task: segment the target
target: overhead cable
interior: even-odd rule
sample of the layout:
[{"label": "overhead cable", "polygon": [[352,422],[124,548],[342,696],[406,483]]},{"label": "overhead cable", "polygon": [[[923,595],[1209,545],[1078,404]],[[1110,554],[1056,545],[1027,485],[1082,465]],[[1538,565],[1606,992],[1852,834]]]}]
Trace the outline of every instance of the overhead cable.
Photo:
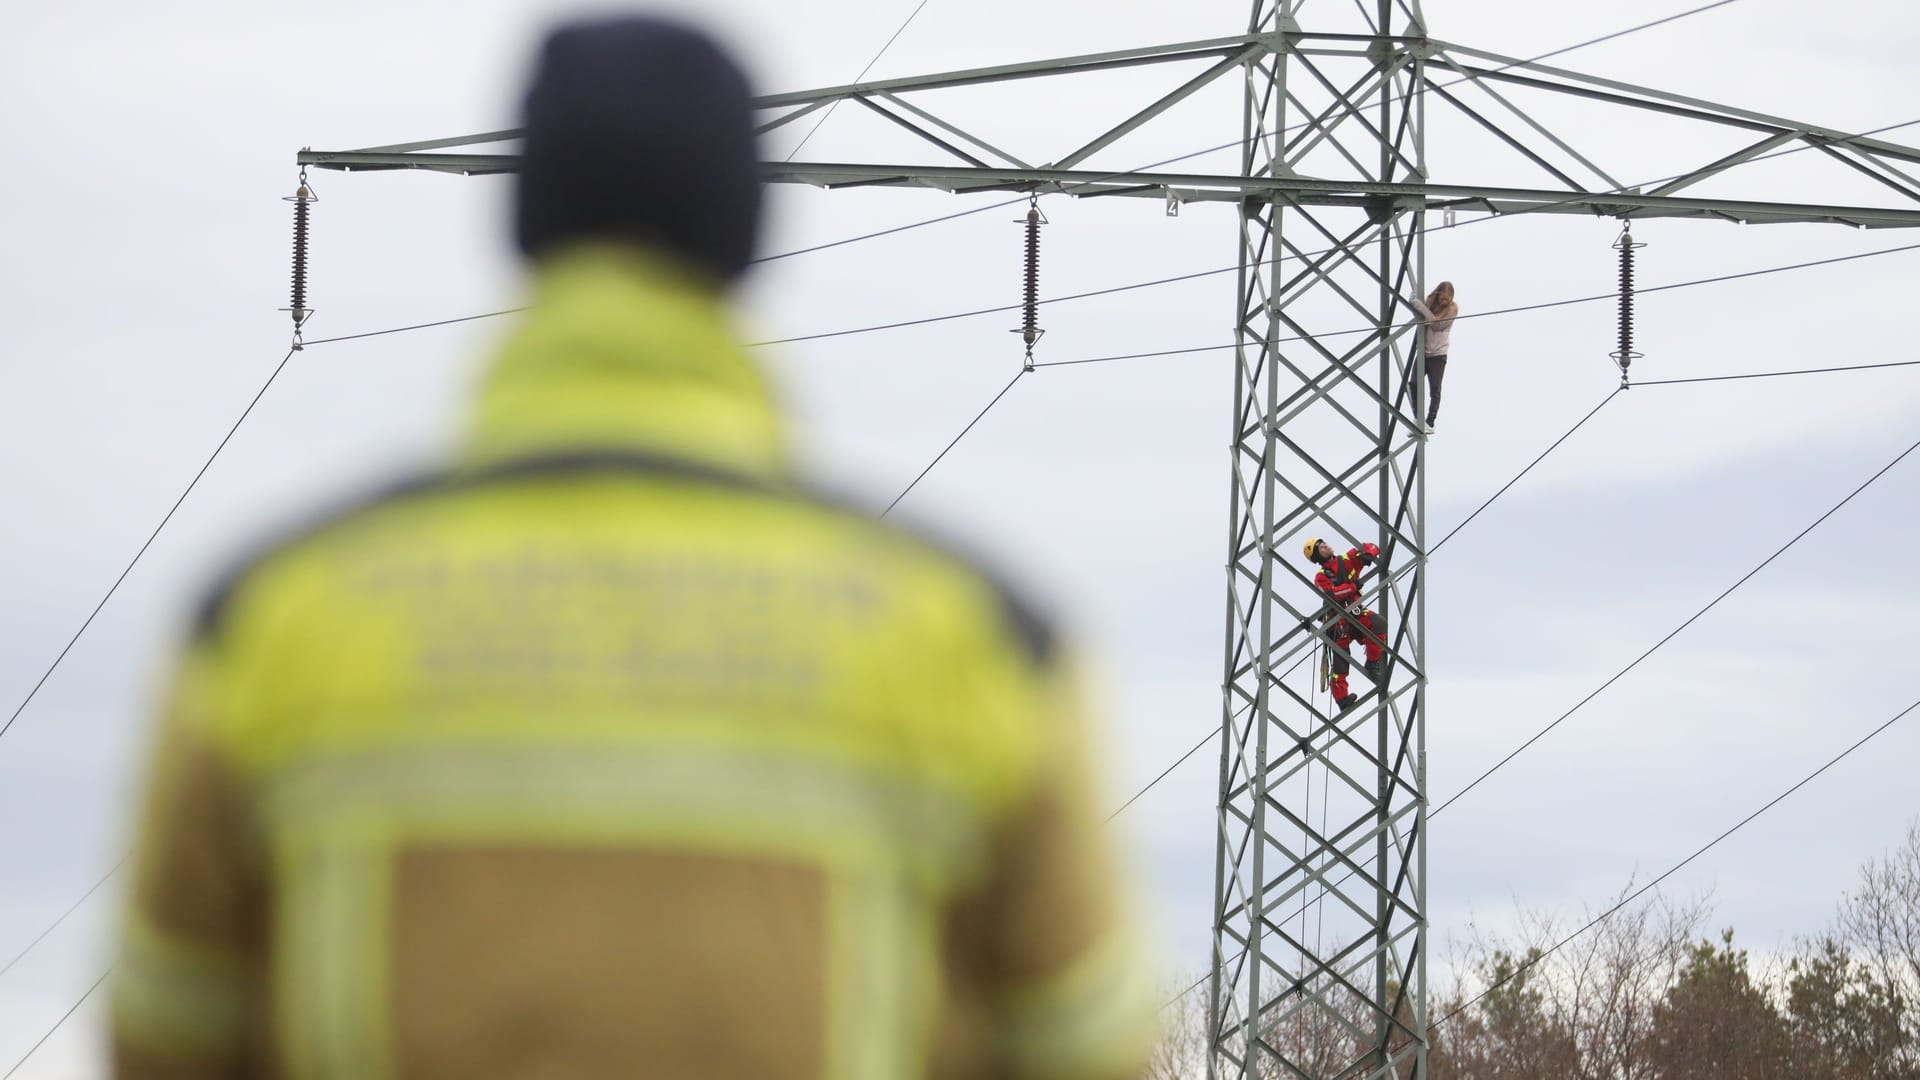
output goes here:
[{"label": "overhead cable", "polygon": [[[1920,441],[1912,444],[1790,540],[1749,571],[1733,584],[1601,685],[1442,803],[1428,814],[1429,819],[1435,818],[1485,780],[1533,745],[1687,628],[1858,495],[1920,446]],[[1370,854],[1356,869],[1350,870],[1337,881],[1323,890],[1316,902],[1323,901],[1326,892],[1350,879],[1375,860]]]},{"label": "overhead cable", "polygon": [[1202,739],[1104,819],[1102,824],[1109,823],[1151,790],[1206,745],[1223,730],[1223,725],[1215,725]]},{"label": "overhead cable", "polygon": [[113,968],[109,967],[54,1024],[5,1074],[0,1074],[0,1080],[10,1080],[32,1057],[100,987],[111,973]]},{"label": "overhead cable", "polygon": [[[1297,335],[1267,339],[1254,338],[1239,342],[1158,350],[1038,363],[1039,368],[1081,365],[1221,351],[1251,346],[1266,346],[1380,332],[1378,326],[1351,328],[1307,335]],[[1916,243],[1748,271],[1743,271],[1637,289],[1639,294],[1667,291],[1805,269],[1916,250],[1920,243]],[[1458,321],[1499,316],[1617,299],[1617,293],[1605,293],[1461,314],[1455,317]]]},{"label": "overhead cable", "polygon": [[[1032,196],[1024,194],[1019,197],[823,243],[756,258],[755,263],[770,262],[869,240],[1011,206],[1028,201]],[[1491,71],[1503,71],[1522,63],[1531,63],[1630,34],[1734,2],[1734,0],[1719,0],[1717,2],[1541,54],[1529,60],[1506,64]],[[306,344],[321,344],[443,326],[477,319],[492,318],[525,310],[522,306],[485,313],[317,340]],[[1108,175],[1076,186],[1085,186],[1243,146],[1244,140],[1235,140]],[[996,307],[870,328],[875,331],[1012,310],[1014,306]],[[1496,217],[1466,222],[1455,229],[1494,220],[1502,220],[1556,207],[1592,194],[1582,193],[1569,199],[1506,213]],[[1813,145],[1804,144],[1752,157],[1740,164],[1749,164],[1814,149]],[[1625,185],[1612,189],[1608,193],[1622,193],[1681,179],[1690,174],[1684,173],[1631,185]],[[1855,133],[1849,138],[1861,138],[1919,124],[1920,118]],[[862,330],[829,332],[759,343],[770,344],[837,336]],[[1239,269],[1234,267],[1170,279],[1163,283]],[[1437,89],[1449,88],[1473,80],[1463,78],[1453,82],[1438,84]],[[1414,93],[1424,93],[1430,88],[1422,85]],[[1301,124],[1282,131],[1291,131],[1307,125]],[[1121,288],[1147,287],[1148,283]],[[1062,188],[1065,193],[1072,194],[1071,188]],[[1097,292],[1080,295],[1101,295]],[[1062,300],[1080,297],[1055,298]]]},{"label": "overhead cable", "polygon": [[0,726],[0,737],[5,735],[128,576],[208,470],[298,350],[298,346],[290,348],[193,477],[123,570],[4,724]]},{"label": "overhead cable", "polygon": [[1012,388],[1028,370],[1022,367],[1008,382],[976,415],[888,505],[879,516],[885,518],[917,485],[959,443]]},{"label": "overhead cable", "polygon": [[[763,257],[755,261],[768,262],[886,236],[975,214],[1015,205],[1026,200],[1028,196],[1023,195],[1018,198],[846,238]],[[1716,0],[1708,4],[1556,49],[1524,60],[1510,62],[1487,72],[1492,74],[1540,61],[1616,39],[1731,4],[1737,0]],[[1086,187],[1171,164],[1245,146],[1244,138],[1134,168],[1071,186]],[[1417,96],[1434,89],[1448,89],[1474,80],[1470,77],[1463,77],[1452,82],[1414,88],[1413,94]],[[1313,126],[1315,121],[1304,121],[1278,130],[1274,135],[1283,135]],[[1853,137],[1862,137],[1878,132],[1864,132]],[[1063,193],[1072,194],[1071,188],[1062,188]]]},{"label": "overhead cable", "polygon": [[[860,327],[810,333],[750,343],[754,348],[892,330],[1018,310],[1022,304],[1006,304]],[[524,305],[471,315],[425,322],[307,341],[307,345],[327,344],[433,328],[519,313],[528,309]],[[1058,303],[1160,286],[1239,271],[1239,265],[1229,266],[1037,300],[1038,304]],[[1452,230],[1506,220],[1545,211],[1589,196],[1585,193],[1565,199],[1449,226]],[[766,258],[779,258],[879,236],[918,225],[907,225]],[[929,224],[1028,201],[1024,197],[935,218],[917,224]],[[1803,145],[1749,158],[1745,165],[1809,150],[1813,146]],[[1690,174],[1681,174],[1612,189],[1610,193],[1618,193],[1681,179]],[[1280,262],[1297,261],[1334,253],[1337,247],[1281,257]],[[1920,124],[1918,119],[1857,133],[1856,138]],[[1493,313],[1483,312],[1459,316],[1468,319]],[[1587,302],[1585,298],[1564,303]],[[1218,147],[1200,153],[1216,152]]]},{"label": "overhead cable", "polygon": [[[1606,395],[1601,401],[1585,414],[1515,475],[1504,484],[1492,495],[1485,500],[1469,515],[1445,534],[1429,551],[1429,556],[1435,553],[1451,539],[1470,524],[1485,510],[1505,494],[1520,480],[1563,444],[1607,405],[1617,397],[1620,391],[1616,388]],[[1664,385],[1694,381],[1715,381],[1723,379],[1766,377],[1773,375],[1791,375],[1812,374],[1858,370],[1869,368],[1915,366],[1920,366],[1920,361],[1906,361],[1893,363],[1869,365],[1860,365],[1834,368],[1814,369],[1803,369],[1798,371],[1757,373],[1749,375],[1726,376],[1710,377],[1700,380],[1662,380],[1645,382],[1637,385],[1643,386]],[[1105,821],[1109,822],[1156,786],[1176,769],[1183,764],[1209,742],[1212,738],[1220,733],[1221,727],[1217,726],[1212,729],[1197,743],[1107,817]],[[1554,722],[1555,726],[1586,702],[1583,701]],[[1441,809],[1466,793],[1464,789],[1444,803]],[[1490,769],[1487,773],[1475,780],[1475,785],[1494,770]],[[1836,506],[1820,519],[1822,520],[1840,507]],[[1876,474],[1874,478],[1869,479],[1866,483],[1870,484],[1881,474]],[[1756,567],[1754,571],[1749,572],[1748,577],[1759,571],[1760,567]],[[1505,760],[1510,760],[1513,756],[1521,751],[1517,750]],[[1712,602],[1716,605],[1720,599],[1724,599],[1724,592],[1721,597]],[[1857,494],[1867,485],[1863,484],[1861,489],[1857,489],[1853,494]],[[1287,672],[1282,674],[1282,678],[1291,673],[1292,668]],[[1654,649],[1665,643],[1665,639],[1660,643],[1655,645]],[[1706,609],[1702,609],[1694,618],[1704,613]],[[1796,537],[1794,541],[1790,541],[1788,547],[1800,538]],[[1598,689],[1587,700],[1599,693]],[[1297,669],[1299,661],[1293,666]],[[1776,551],[1775,558],[1780,553]],[[1548,731],[1554,725],[1549,725]],[[1848,495],[1849,500],[1854,496]],[[1501,767],[1497,764],[1494,769]],[[1599,689],[1604,690],[1605,685]],[[1809,526],[1809,531],[1814,526]],[[1735,588],[1741,583],[1736,583]],[[1820,524],[1816,520],[1815,525]],[[1519,749],[1525,749],[1525,745]],[[1535,739],[1540,736],[1536,734]],[[1649,654],[1654,650],[1650,649]],[[1731,587],[1728,592],[1732,591]]]},{"label": "overhead cable", "polygon": [[1620,393],[1620,388],[1615,388],[1578,421],[1452,529],[1427,551],[1428,557],[1436,554],[1452,537],[1469,524],[1556,449],[1560,446],[1598,413]]},{"label": "overhead cable", "polygon": [[1920,446],[1920,441],[1916,441],[1903,450],[1890,461],[1715,597],[1581,700],[1482,773],[1436,808],[1430,816],[1436,816],[1553,730],[1716,606],[1890,471]]},{"label": "overhead cable", "polygon": [[[921,0],[918,4],[856,76],[852,82],[857,85],[878,62],[917,17],[926,6],[929,0]],[[836,98],[828,107],[825,112],[787,156],[785,160],[790,162],[793,158],[820,129],[845,98]]]},{"label": "overhead cable", "polygon": [[1818,777],[1915,710],[1920,707],[1920,701],[1916,701],[1864,735],[1838,754],[1660,874],[1545,950],[1531,956],[1501,978],[1430,1026],[1429,1031],[1442,1026],[1508,982],[1532,968],[1666,880],[1674,874]]},{"label": "overhead cable", "polygon": [[1642,381],[1638,386],[1675,385],[1756,379],[1906,367],[1920,365],[1920,360],[1912,360],[1816,368],[1769,371]]},{"label": "overhead cable", "polygon": [[112,868],[74,902],[56,919],[3,966],[0,966],[0,976],[3,976],[15,966],[29,953],[52,933],[115,875],[121,870],[127,861],[127,856],[123,856]]}]

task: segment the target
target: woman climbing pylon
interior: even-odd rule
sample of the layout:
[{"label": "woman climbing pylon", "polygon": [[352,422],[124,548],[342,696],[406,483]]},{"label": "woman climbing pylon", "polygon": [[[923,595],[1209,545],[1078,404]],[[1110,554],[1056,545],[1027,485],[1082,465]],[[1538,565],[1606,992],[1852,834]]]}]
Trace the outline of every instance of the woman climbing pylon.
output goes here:
[{"label": "woman climbing pylon", "polygon": [[1428,388],[1425,428],[1430,435],[1434,430],[1441,397],[1442,383],[1447,362],[1451,327],[1458,312],[1458,306],[1454,299],[1454,285],[1443,280],[1423,302],[1416,298],[1411,304],[1423,319],[1425,327],[1425,372]]}]

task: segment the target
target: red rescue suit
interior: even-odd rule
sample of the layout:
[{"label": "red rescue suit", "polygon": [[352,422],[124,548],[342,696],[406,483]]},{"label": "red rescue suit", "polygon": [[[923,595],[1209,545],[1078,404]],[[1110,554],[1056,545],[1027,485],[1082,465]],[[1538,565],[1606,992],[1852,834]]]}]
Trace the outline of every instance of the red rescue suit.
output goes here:
[{"label": "red rescue suit", "polygon": [[[1344,556],[1336,556],[1321,563],[1314,582],[1328,600],[1323,631],[1337,644],[1331,658],[1332,677],[1330,687],[1336,704],[1343,706],[1353,696],[1348,684],[1351,645],[1356,636],[1363,640],[1368,672],[1378,683],[1386,628],[1384,616],[1364,607],[1359,600],[1361,590],[1358,583],[1363,570],[1380,556],[1377,545],[1369,543],[1351,550]],[[1361,626],[1371,632],[1371,636],[1362,633]]]}]

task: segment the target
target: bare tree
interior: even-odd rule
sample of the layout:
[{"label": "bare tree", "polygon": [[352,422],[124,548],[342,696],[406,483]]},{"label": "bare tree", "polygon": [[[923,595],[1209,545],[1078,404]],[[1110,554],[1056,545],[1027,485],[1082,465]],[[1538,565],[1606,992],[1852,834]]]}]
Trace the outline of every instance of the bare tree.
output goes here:
[{"label": "bare tree", "polygon": [[[1205,1077],[1208,1048],[1208,1037],[1204,987],[1185,992],[1168,989],[1169,1003],[1161,1013],[1162,1035],[1149,1061],[1142,1080],[1200,1080]],[[1198,977],[1180,982],[1181,987],[1192,988]]]},{"label": "bare tree", "polygon": [[1552,948],[1566,936],[1566,926],[1551,914],[1522,910],[1517,929],[1508,935],[1488,935],[1474,930],[1467,944],[1459,990],[1436,1008],[1435,1019],[1444,1018],[1484,990],[1486,995],[1432,1035],[1435,1080],[1553,1075],[1589,1080],[1649,1080],[1654,1074],[1647,1050],[1657,1009],[1674,983],[1710,907],[1705,897],[1675,902],[1658,896],[1617,911],[1560,949]]},{"label": "bare tree", "polygon": [[1837,921],[1837,936],[1864,962],[1872,967],[1883,983],[1897,990],[1907,1002],[1920,1002],[1920,818],[1910,824],[1903,843],[1889,852],[1883,861],[1871,861],[1861,868],[1859,888],[1843,897]]}]

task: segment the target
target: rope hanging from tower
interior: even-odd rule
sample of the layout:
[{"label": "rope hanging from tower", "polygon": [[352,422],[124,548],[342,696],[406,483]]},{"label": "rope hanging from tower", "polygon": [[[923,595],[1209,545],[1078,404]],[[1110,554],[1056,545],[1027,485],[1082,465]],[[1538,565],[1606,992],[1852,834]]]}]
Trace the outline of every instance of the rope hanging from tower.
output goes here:
[{"label": "rope hanging from tower", "polygon": [[300,172],[299,184],[295,194],[284,199],[294,204],[294,221],[290,307],[284,310],[290,311],[293,324],[293,349],[302,349],[301,333],[304,323],[313,312],[307,305],[307,270],[311,204],[318,201],[307,181],[307,170],[303,167]]},{"label": "rope hanging from tower", "polygon": [[1634,251],[1647,245],[1634,241],[1630,233],[1630,222],[1623,221],[1622,231],[1612,246],[1619,251],[1618,349],[1610,354],[1620,369],[1621,377],[1620,389],[1629,389],[1629,369],[1632,361],[1643,355],[1633,350]]},{"label": "rope hanging from tower", "polygon": [[1022,325],[1013,331],[1022,335],[1025,347],[1024,370],[1030,372],[1034,370],[1033,347],[1046,331],[1038,326],[1039,239],[1041,226],[1049,222],[1038,208],[1038,194],[1030,196],[1029,209],[1024,219],[1025,231]]}]

